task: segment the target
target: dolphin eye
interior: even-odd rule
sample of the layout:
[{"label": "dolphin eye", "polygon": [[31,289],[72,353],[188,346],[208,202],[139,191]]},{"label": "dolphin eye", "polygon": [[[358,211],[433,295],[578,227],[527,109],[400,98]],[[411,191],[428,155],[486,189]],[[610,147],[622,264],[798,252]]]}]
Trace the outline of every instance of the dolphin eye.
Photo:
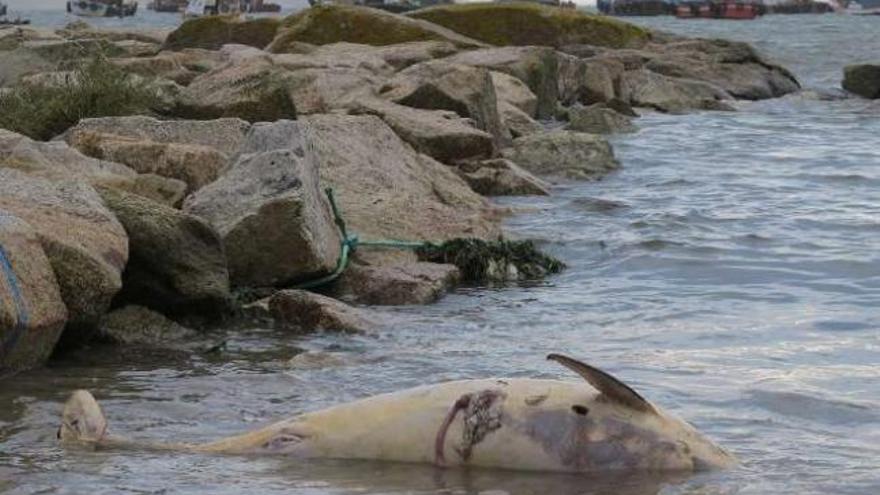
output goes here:
[{"label": "dolphin eye", "polygon": [[573,412],[577,414],[582,416],[586,416],[589,412],[589,410],[586,406],[580,405],[573,405],[571,408]]}]

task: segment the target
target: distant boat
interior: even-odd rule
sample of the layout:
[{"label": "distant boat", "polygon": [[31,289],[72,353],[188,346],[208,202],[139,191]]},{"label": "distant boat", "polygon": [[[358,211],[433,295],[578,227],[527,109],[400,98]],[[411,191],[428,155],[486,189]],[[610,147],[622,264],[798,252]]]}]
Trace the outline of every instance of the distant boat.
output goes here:
[{"label": "distant boat", "polygon": [[178,13],[183,12],[186,8],[188,3],[187,0],[155,0],[147,4],[147,9],[157,11],[155,12]]},{"label": "distant boat", "polygon": [[135,15],[138,5],[136,1],[113,0],[69,0],[67,3],[67,12],[80,16],[95,17],[122,17]]},{"label": "distant boat", "polygon": [[697,0],[695,1],[684,1],[677,4],[675,13],[676,17],[682,19],[719,19],[742,20],[752,20],[765,13],[765,7],[761,1],[743,1],[731,0],[715,1]]}]

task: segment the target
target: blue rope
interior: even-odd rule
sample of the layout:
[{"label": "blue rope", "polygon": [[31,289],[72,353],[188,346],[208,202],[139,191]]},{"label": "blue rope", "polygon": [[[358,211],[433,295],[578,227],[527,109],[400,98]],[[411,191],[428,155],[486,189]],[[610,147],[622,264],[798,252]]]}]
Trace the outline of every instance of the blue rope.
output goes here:
[{"label": "blue rope", "polygon": [[17,314],[17,321],[11,336],[4,342],[0,346],[0,355],[6,356],[10,353],[26,329],[29,323],[29,316],[21,290],[18,279],[4,248],[0,245],[0,267],[3,271],[8,285]]}]

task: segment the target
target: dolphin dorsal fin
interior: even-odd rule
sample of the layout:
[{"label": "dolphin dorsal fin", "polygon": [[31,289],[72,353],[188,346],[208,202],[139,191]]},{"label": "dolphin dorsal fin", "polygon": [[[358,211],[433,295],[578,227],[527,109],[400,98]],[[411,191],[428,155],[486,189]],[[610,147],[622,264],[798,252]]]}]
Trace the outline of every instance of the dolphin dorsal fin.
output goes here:
[{"label": "dolphin dorsal fin", "polygon": [[655,408],[637,392],[627,385],[611,375],[601,370],[569,357],[558,354],[549,354],[546,359],[555,361],[577,373],[608,399],[631,409],[642,412],[656,414]]}]

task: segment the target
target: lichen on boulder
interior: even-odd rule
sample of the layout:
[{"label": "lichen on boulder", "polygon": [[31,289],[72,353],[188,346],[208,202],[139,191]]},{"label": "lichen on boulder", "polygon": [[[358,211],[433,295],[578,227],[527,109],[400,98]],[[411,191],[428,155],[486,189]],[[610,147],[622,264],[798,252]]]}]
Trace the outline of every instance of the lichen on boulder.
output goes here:
[{"label": "lichen on boulder", "polygon": [[226,44],[238,44],[250,46],[262,49],[268,45],[275,37],[281,23],[278,19],[268,17],[244,20],[236,16],[206,16],[188,20],[182,24],[174,31],[168,35],[163,48],[167,50],[180,50],[188,48],[198,48],[216,50]]},{"label": "lichen on boulder", "polygon": [[511,3],[480,3],[443,5],[417,10],[407,16],[428,21],[483,42],[498,46],[519,45],[533,45],[558,47],[576,44],[585,44],[617,48],[640,45],[649,40],[651,34],[645,29],[607,17],[587,14],[573,9],[563,9],[532,4],[515,2]]},{"label": "lichen on boulder", "polygon": [[299,43],[322,45],[340,42],[346,42],[377,46],[384,46],[416,41],[447,41],[460,48],[471,48],[483,46],[483,44],[442,27],[431,23],[394,14],[377,9],[364,7],[340,5],[322,5],[306,9],[288,17],[283,21],[282,26],[267,50],[274,53],[284,53],[291,52],[291,47]]}]

